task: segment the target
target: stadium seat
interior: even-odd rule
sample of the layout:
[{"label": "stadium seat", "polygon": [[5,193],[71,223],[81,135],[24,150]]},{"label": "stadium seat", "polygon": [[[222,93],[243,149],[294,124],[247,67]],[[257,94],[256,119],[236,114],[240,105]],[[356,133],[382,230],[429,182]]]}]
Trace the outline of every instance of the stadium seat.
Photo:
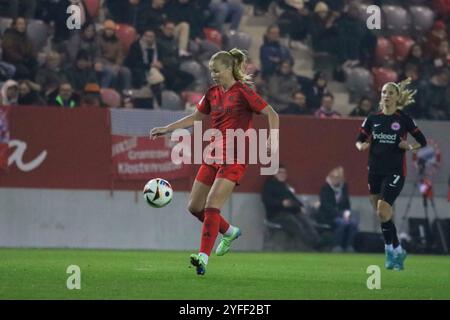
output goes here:
[{"label": "stadium seat", "polygon": [[190,61],[185,61],[180,64],[180,70],[191,74],[195,79],[196,84],[202,84],[206,83],[207,79],[207,74],[205,68],[199,63],[193,60],[188,60]]},{"label": "stadium seat", "polygon": [[177,111],[180,110],[184,110],[184,105],[182,100],[178,94],[173,91],[165,90],[162,93],[162,102],[161,109]]},{"label": "stadium seat", "polygon": [[387,33],[391,35],[395,35],[408,34],[410,27],[411,22],[411,18],[409,15],[407,10],[399,6],[387,5],[382,6],[383,18],[387,32]]},{"label": "stadium seat", "polygon": [[434,18],[434,13],[430,8],[423,6],[411,6],[409,10],[412,22],[411,35],[412,36],[423,34],[427,32],[433,25],[435,17]]},{"label": "stadium seat", "polygon": [[50,34],[49,28],[48,27],[43,21],[39,20],[31,19],[32,20],[28,20],[27,33],[27,34],[34,46],[37,51],[39,51],[44,48],[47,43],[47,40]]},{"label": "stadium seat", "polygon": [[405,36],[392,36],[390,39],[393,44],[394,48],[394,55],[396,60],[401,62],[405,60],[408,56],[410,52],[411,48],[414,44],[414,40],[409,37]]},{"label": "stadium seat", "polygon": [[127,54],[129,49],[131,45],[137,38],[137,33],[134,27],[126,24],[117,24],[116,35],[121,43],[123,48],[125,52],[123,53]]},{"label": "stadium seat", "polygon": [[369,70],[362,67],[358,67],[350,69],[346,72],[346,87],[350,92],[351,100],[356,101],[365,96],[370,96],[372,92],[373,88],[373,77]]},{"label": "stadium seat", "polygon": [[383,85],[388,82],[394,82],[398,80],[398,76],[396,72],[394,70],[386,68],[373,68],[372,71],[374,82],[374,87],[377,92],[381,92]]},{"label": "stadium seat", "polygon": [[221,33],[217,30],[213,28],[204,28],[203,31],[206,39],[214,43],[220,47],[221,49],[223,45],[223,41]]},{"label": "stadium seat", "polygon": [[111,88],[102,88],[101,91],[101,96],[103,103],[104,103],[108,106],[113,108],[117,108],[121,106],[121,97],[119,93],[115,90]]},{"label": "stadium seat", "polygon": [[250,47],[252,42],[252,39],[250,35],[246,33],[242,32],[233,32],[235,33],[230,33],[226,34],[224,44],[225,50],[230,50],[233,48],[239,48],[245,50],[249,50]]},{"label": "stadium seat", "polygon": [[0,18],[0,34],[2,34],[4,33],[6,29],[10,28],[13,20],[11,18],[1,17]]},{"label": "stadium seat", "polygon": [[88,13],[91,18],[96,18],[98,17],[100,12],[101,0],[85,0],[82,2],[84,2],[86,9]]},{"label": "stadium seat", "polygon": [[388,60],[394,56],[394,47],[392,43],[389,39],[382,37],[378,37],[377,40],[377,46],[375,52],[375,63],[379,65]]},{"label": "stadium seat", "polygon": [[450,16],[450,0],[433,0],[433,4],[432,2],[433,7],[438,14],[444,18],[449,18]]}]

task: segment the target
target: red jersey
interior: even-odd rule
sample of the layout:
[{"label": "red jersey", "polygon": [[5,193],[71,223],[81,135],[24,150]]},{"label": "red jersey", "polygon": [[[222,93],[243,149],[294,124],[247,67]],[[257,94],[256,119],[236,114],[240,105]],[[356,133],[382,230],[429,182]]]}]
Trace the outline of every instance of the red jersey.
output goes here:
[{"label": "red jersey", "polygon": [[[254,112],[258,114],[269,104],[247,85],[237,80],[226,92],[221,86],[217,85],[210,88],[197,105],[197,109],[202,113],[210,115],[212,128],[217,129],[221,132],[223,140],[223,147],[230,143],[226,138],[226,129],[241,129],[245,131],[252,127],[252,117]],[[224,151],[223,156],[226,156]]]}]

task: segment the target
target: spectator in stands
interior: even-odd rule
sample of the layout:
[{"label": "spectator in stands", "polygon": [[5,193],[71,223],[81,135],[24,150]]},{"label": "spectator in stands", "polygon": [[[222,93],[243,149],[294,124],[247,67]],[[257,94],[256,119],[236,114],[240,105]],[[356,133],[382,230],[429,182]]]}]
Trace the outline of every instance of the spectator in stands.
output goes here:
[{"label": "spectator in stands", "polygon": [[446,68],[450,67],[450,57],[449,42],[447,41],[442,41],[437,49],[436,53],[433,57],[433,62],[432,64],[434,69],[445,68]]},{"label": "spectator in stands", "polygon": [[424,94],[423,101],[425,101],[429,109],[429,118],[436,120],[450,120],[450,103],[448,95],[449,85],[450,84],[449,77],[449,73],[448,69],[438,69],[435,73],[427,83],[424,89]]},{"label": "spectator in stands", "polygon": [[86,23],[82,28],[80,34],[75,34],[69,41],[67,48],[69,56],[72,62],[74,62],[76,58],[76,54],[82,49],[87,55],[90,62],[97,73],[100,80],[101,87],[107,88],[111,86],[113,81],[114,73],[113,67],[110,65],[106,65],[101,62],[101,50],[100,39],[97,37],[96,32],[95,24],[91,23]]},{"label": "spectator in stands", "polygon": [[333,169],[327,177],[325,185],[321,188],[320,195],[320,206],[317,218],[318,222],[330,225],[334,233],[334,245],[333,252],[340,252],[345,251],[354,252],[353,244],[354,242],[354,238],[358,230],[358,219],[355,213],[351,211],[350,201],[347,183],[345,181],[344,170],[341,166],[337,168]]},{"label": "spectator in stands", "polygon": [[168,18],[166,10],[166,0],[145,0],[150,2],[150,6],[146,8],[145,17],[144,16],[145,24],[144,23],[145,30],[151,29],[152,30],[159,30],[163,24]]},{"label": "spectator in stands", "polygon": [[295,91],[292,95],[292,102],[289,103],[288,107],[280,112],[280,114],[297,115],[311,115],[312,113],[307,104],[306,95],[301,91]]},{"label": "spectator in stands", "polygon": [[369,97],[365,96],[360,99],[360,100],[357,106],[353,109],[349,115],[349,116],[356,117],[366,117],[371,113],[375,111],[372,100]]},{"label": "spectator in stands", "polygon": [[41,92],[43,92],[44,96],[47,97],[58,89],[61,83],[67,79],[61,71],[61,56],[58,52],[50,51],[46,56],[46,61],[44,66],[38,69],[35,79],[36,83],[41,86]]},{"label": "spectator in stands", "polygon": [[268,27],[266,32],[264,36],[264,42],[260,49],[260,56],[262,75],[263,78],[267,79],[268,77],[276,72],[277,67],[282,60],[289,60],[293,65],[294,60],[288,48],[280,44],[280,31],[278,25],[272,25]]},{"label": "spectator in stands", "polygon": [[415,43],[411,48],[408,56],[405,60],[403,64],[403,69],[405,69],[409,66],[416,66],[420,69],[419,70],[423,71],[425,70],[421,70],[426,62],[426,61],[422,47],[420,43]]},{"label": "spectator in stands", "polygon": [[36,7],[37,5],[36,0],[9,0],[9,17],[13,18],[14,19],[20,16],[22,16],[27,19],[32,19],[35,17]]},{"label": "spectator in stands", "polygon": [[[0,82],[3,82],[14,77],[16,70],[15,66],[14,65],[0,60]],[[1,42],[1,38],[0,36],[0,40]]]},{"label": "spectator in stands", "polygon": [[309,11],[304,5],[304,0],[285,0],[284,11],[280,16],[277,21],[280,27],[280,32],[282,36],[288,35],[291,40],[303,42],[306,38],[311,32],[311,16]]},{"label": "spectator in stands", "polygon": [[142,33],[146,29],[147,19],[147,15],[149,10],[150,4],[150,0],[106,0],[106,6],[113,21],[123,24],[131,25],[136,29],[138,33]]},{"label": "spectator in stands", "polygon": [[167,19],[164,23],[157,41],[158,43],[159,58],[162,64],[162,69],[160,70],[164,77],[167,89],[172,90],[178,93],[186,89],[194,81],[194,77],[190,74],[179,69],[181,61],[179,57],[179,49],[177,40],[175,38],[175,24]]},{"label": "spectator in stands", "polygon": [[334,54],[338,45],[337,39],[338,34],[336,26],[336,20],[339,16],[339,13],[330,11],[328,6],[325,2],[319,1],[315,6],[314,10],[314,14],[312,18],[312,35],[312,44],[314,51],[327,53]]},{"label": "spectator in stands", "polygon": [[156,39],[155,32],[151,30],[146,30],[140,38],[140,39],[133,43],[130,48],[128,55],[125,61],[125,65],[130,69],[133,77],[133,87],[139,89],[144,86],[149,85],[159,105],[161,105],[162,99],[161,95],[162,91],[162,84],[164,80],[163,78],[158,81],[149,81],[152,68],[154,74],[161,74],[163,66],[159,59],[160,53],[158,50]]},{"label": "spectator in stands", "polygon": [[85,107],[93,107],[98,108],[102,107],[106,107],[108,106],[103,103],[101,96],[101,91],[100,86],[96,83],[87,83],[84,89],[84,92],[81,98],[80,105],[80,106]]},{"label": "spectator in stands", "polygon": [[41,97],[39,93],[41,90],[41,86],[29,80],[20,80],[18,86],[19,93],[18,104],[21,105],[38,106],[42,106],[46,105],[45,100]]},{"label": "spectator in stands", "polygon": [[49,105],[62,107],[67,108],[74,108],[78,106],[78,98],[73,89],[72,85],[68,82],[62,82],[59,86],[58,92],[57,95],[50,99],[48,102]]},{"label": "spectator in stands", "polygon": [[124,54],[122,45],[116,35],[116,24],[111,20],[106,20],[103,25],[103,29],[99,35],[99,48],[102,65],[110,67],[113,73],[116,84],[115,87],[120,91],[131,88],[131,72],[127,67],[123,66],[124,58]]},{"label": "spectator in stands", "polygon": [[437,20],[434,25],[433,27],[429,32],[427,37],[427,41],[425,47],[427,50],[426,54],[430,57],[431,57],[435,56],[442,41],[448,41],[448,35],[446,29],[445,22],[441,20]]},{"label": "spectator in stands", "polygon": [[321,106],[322,98],[325,94],[330,93],[327,86],[328,84],[327,75],[323,72],[319,71],[314,74],[314,77],[312,81],[312,85],[303,85],[306,87],[301,89],[307,93],[307,100],[309,105],[311,109],[316,109]]},{"label": "spectator in stands", "polygon": [[16,69],[14,79],[34,79],[35,74],[37,67],[36,53],[32,43],[26,33],[27,27],[27,22],[24,17],[19,17],[14,19],[10,28],[5,31],[2,41],[2,55],[4,61],[13,65]]},{"label": "spectator in stands", "polygon": [[168,17],[168,19],[174,22],[176,26],[175,33],[176,31],[176,36],[179,40],[180,56],[189,56],[188,47],[188,43],[189,39],[194,40],[199,43],[203,37],[203,29],[205,26],[205,19],[201,8],[195,0],[174,0],[169,2],[166,10]]},{"label": "spectator in stands", "polygon": [[16,81],[12,80],[7,80],[3,85],[1,89],[1,99],[2,105],[9,106],[14,106],[18,104],[18,100],[19,96],[18,91],[18,84]]},{"label": "spectator in stands", "polygon": [[85,24],[87,20],[87,11],[85,7],[84,1],[80,0],[60,0],[56,2],[51,0],[51,3],[41,4],[41,0],[39,2],[42,11],[45,7],[45,12],[42,18],[45,22],[49,24],[52,22],[54,23],[54,27],[53,44],[55,45],[54,50],[59,52],[63,52],[67,44],[66,42],[75,34],[80,30],[70,30],[67,26],[67,22],[68,16],[66,12],[68,7],[71,5],[77,5],[80,9],[80,19],[81,25]]},{"label": "spectator in stands", "polygon": [[89,54],[84,50],[80,50],[77,55],[74,65],[70,66],[65,72],[65,75],[67,79],[72,85],[76,91],[81,92],[84,88],[87,83],[92,82],[97,82],[97,75],[91,62],[89,58]]},{"label": "spectator in stands", "polygon": [[281,112],[282,110],[286,109],[291,101],[293,93],[301,88],[295,75],[292,70],[292,63],[288,60],[282,60],[278,66],[278,71],[274,74],[269,77],[268,86],[268,94],[269,102],[275,107],[277,112]]},{"label": "spectator in stands", "polygon": [[366,23],[360,20],[359,15],[359,6],[355,3],[351,3],[348,7],[347,11],[337,19],[336,24],[339,45],[337,48],[337,55],[339,64],[349,63],[356,64],[360,56],[360,48],[367,29]]},{"label": "spectator in stands", "polygon": [[209,6],[210,12],[212,17],[210,24],[210,26],[218,30],[222,33],[224,33],[224,27],[227,22],[230,22],[230,32],[236,32],[239,28],[240,23],[244,12],[244,10],[241,4],[235,1],[229,0],[212,0]]},{"label": "spectator in stands", "polygon": [[313,221],[306,215],[304,206],[302,202],[298,200],[295,194],[295,189],[286,182],[288,177],[286,168],[281,164],[277,174],[268,178],[263,187],[262,198],[266,211],[267,220],[273,223],[280,224],[285,232],[291,237],[296,240],[297,243],[306,245],[309,249],[313,249],[317,247],[321,238],[313,225]]},{"label": "spectator in stands", "polygon": [[334,97],[332,94],[328,93],[323,96],[322,100],[322,104],[320,108],[315,112],[315,117],[323,119],[328,118],[341,118],[341,114],[335,110],[333,109],[334,105]]}]

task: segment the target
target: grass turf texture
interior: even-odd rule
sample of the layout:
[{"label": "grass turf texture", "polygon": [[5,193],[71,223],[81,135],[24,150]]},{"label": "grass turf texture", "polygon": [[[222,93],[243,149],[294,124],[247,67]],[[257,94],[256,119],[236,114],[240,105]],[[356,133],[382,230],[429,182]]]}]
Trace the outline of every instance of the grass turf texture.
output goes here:
[{"label": "grass turf texture", "polygon": [[[211,256],[205,277],[200,277],[195,274],[195,269],[189,267],[189,252],[157,251],[70,250],[48,249],[0,249],[0,299],[196,299],[381,299],[450,299],[450,258],[443,256],[429,256],[409,255],[406,261],[406,270],[401,272],[384,270],[384,255],[342,254],[276,253],[239,253],[233,252],[224,257]],[[78,265],[81,269],[81,290],[68,290],[66,286],[67,279],[70,275],[65,272],[69,265]],[[378,265],[381,269],[381,290],[369,290],[366,285],[369,276],[366,272],[368,265]]]}]

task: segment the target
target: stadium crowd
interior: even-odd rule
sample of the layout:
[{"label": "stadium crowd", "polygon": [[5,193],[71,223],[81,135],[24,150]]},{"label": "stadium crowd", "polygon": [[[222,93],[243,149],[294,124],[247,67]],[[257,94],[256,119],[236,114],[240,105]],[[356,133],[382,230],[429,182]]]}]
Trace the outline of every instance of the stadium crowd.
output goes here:
[{"label": "stadium crowd", "polygon": [[[412,87],[418,91],[415,103],[407,109],[413,117],[419,119],[450,120],[450,18],[450,0],[421,1],[383,0],[367,2],[363,0],[282,0],[275,1],[231,0],[16,0],[0,2],[1,59],[0,64],[1,103],[5,105],[51,105],[72,108],[83,106],[184,109],[188,105],[192,106],[210,83],[206,62],[214,52],[236,46],[250,46],[252,36],[242,32],[240,26],[242,17],[249,12],[244,6],[254,7],[251,11],[254,16],[277,15],[276,23],[268,25],[260,51],[260,66],[248,61],[248,70],[255,75],[255,88],[282,114],[311,115],[322,118],[346,116],[335,110],[335,97],[327,85],[332,80],[344,83],[349,90],[351,101],[359,103],[348,115],[362,117],[376,109],[376,100],[382,83],[408,77],[412,78]],[[301,47],[311,51],[316,63],[315,73],[312,78],[294,72],[293,51]],[[383,20],[388,21],[381,30],[369,30],[366,25],[365,7],[371,3],[383,6]],[[81,30],[70,30],[67,26],[67,8],[74,4],[81,7]],[[388,24],[390,15],[400,22],[405,12],[408,19],[418,23],[409,23],[409,29],[403,32]],[[331,73],[320,67],[331,61]]]}]

